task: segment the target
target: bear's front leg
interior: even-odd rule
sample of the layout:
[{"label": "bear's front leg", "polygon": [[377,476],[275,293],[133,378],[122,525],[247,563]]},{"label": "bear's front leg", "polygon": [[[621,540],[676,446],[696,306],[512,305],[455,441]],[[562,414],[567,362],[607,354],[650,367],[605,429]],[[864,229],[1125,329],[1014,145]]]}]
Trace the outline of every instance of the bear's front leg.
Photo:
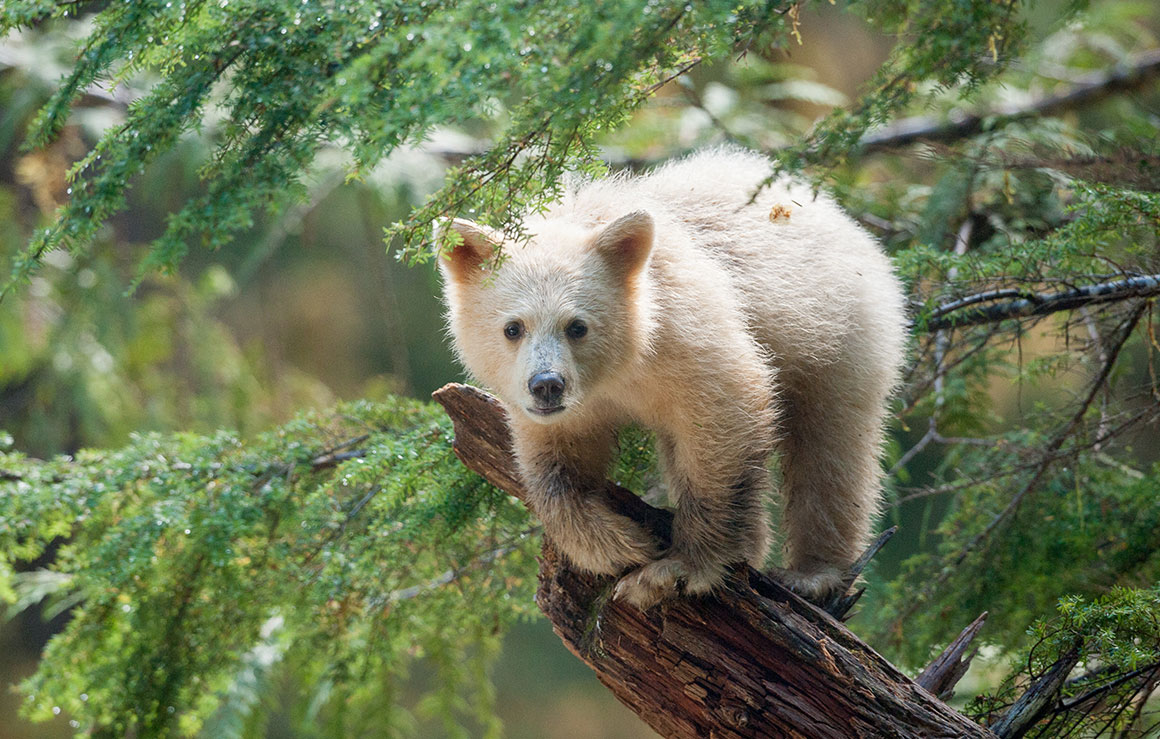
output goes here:
[{"label": "bear's front leg", "polygon": [[629,568],[648,563],[660,556],[661,548],[657,539],[642,526],[608,508],[601,495],[614,444],[614,434],[610,429],[585,433],[565,433],[555,429],[546,434],[542,428],[513,426],[515,448],[530,505],[543,524],[546,535],[555,547],[578,569],[602,575],[617,575]]},{"label": "bear's front leg", "polygon": [[625,575],[617,585],[615,596],[644,610],[682,590],[687,595],[707,595],[722,585],[728,566],[739,563],[748,563],[756,567],[761,565],[768,547],[768,524],[764,504],[768,481],[764,462],[768,452],[768,431],[755,425],[753,434],[747,437],[736,437],[725,443],[701,434],[683,438],[660,438],[660,448],[670,495],[677,507],[673,525],[673,545],[664,557]]}]

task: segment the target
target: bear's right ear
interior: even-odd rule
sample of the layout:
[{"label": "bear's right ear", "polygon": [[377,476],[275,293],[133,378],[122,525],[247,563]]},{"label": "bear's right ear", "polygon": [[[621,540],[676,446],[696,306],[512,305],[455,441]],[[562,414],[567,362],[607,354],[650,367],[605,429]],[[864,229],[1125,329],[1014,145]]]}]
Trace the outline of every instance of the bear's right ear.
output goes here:
[{"label": "bear's right ear", "polygon": [[459,235],[459,243],[446,254],[440,255],[437,261],[446,278],[462,282],[474,280],[484,274],[484,266],[491,258],[500,244],[500,240],[495,232],[485,226],[467,220],[457,219],[439,221],[435,227],[435,241],[437,248],[447,228]]},{"label": "bear's right ear", "polygon": [[654,221],[648,212],[642,210],[630,213],[618,219],[608,226],[595,238],[594,247],[615,270],[626,279],[636,274],[645,263],[652,249],[654,240]]}]

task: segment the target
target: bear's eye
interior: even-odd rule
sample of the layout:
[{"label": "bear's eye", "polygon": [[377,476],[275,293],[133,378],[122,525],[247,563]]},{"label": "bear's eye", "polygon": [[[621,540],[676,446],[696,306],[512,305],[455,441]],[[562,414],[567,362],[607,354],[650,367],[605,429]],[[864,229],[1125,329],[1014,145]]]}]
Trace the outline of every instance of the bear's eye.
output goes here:
[{"label": "bear's eye", "polygon": [[503,331],[505,336],[510,340],[517,340],[523,335],[524,331],[522,324],[517,321],[512,321],[505,324]]},{"label": "bear's eye", "polygon": [[566,329],[566,334],[570,339],[577,340],[582,338],[587,334],[588,329],[585,323],[578,319],[571,322]]}]

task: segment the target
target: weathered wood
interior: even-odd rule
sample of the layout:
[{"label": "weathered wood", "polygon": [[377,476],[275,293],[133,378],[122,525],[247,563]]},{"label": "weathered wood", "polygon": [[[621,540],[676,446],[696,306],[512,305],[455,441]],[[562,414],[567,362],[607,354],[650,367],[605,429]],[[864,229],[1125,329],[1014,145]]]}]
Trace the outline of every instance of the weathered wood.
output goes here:
[{"label": "weathered wood", "polygon": [[[675,737],[994,737],[988,729],[978,726],[901,673],[834,618],[796,596],[768,576],[744,566],[736,568],[725,590],[714,598],[681,598],[644,612],[610,598],[615,579],[576,572],[547,541],[541,556],[537,602],[566,646],[594,670],[601,682],[661,735]],[[510,436],[499,401],[473,387],[451,384],[433,394],[455,422],[457,454],[464,463],[502,489],[523,500],[524,493],[510,450]],[[671,528],[671,514],[649,506],[632,493],[609,482],[601,493],[619,512],[645,524],[666,539]]]},{"label": "weathered wood", "polygon": [[944,701],[953,696],[953,688],[968,670],[972,660],[977,653],[977,649],[967,654],[968,650],[984,624],[989,613],[983,612],[952,641],[943,652],[930,663],[915,679],[917,683]]},{"label": "weathered wood", "polygon": [[1073,649],[1058,660],[1044,675],[1028,688],[1006,713],[991,726],[994,733],[1002,739],[1016,739],[1025,735],[1046,712],[1059,693],[1068,676],[1079,660],[1079,649]]}]

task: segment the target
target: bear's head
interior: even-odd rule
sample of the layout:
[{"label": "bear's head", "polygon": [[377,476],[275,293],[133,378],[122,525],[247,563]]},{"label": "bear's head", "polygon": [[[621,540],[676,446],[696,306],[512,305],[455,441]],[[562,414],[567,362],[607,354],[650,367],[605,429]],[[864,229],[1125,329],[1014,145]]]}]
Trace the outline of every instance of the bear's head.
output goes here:
[{"label": "bear's head", "polygon": [[[653,246],[654,224],[648,213],[638,210],[595,230],[566,220],[544,219],[528,225],[530,236],[526,242],[504,244],[502,235],[479,224],[457,219],[443,224],[458,233],[457,245],[439,260],[451,332],[457,354],[470,373],[504,400],[511,412],[548,425],[583,418],[585,405],[648,349],[647,280],[642,278]],[[498,268],[492,268],[494,254],[502,247],[504,256]]]}]

